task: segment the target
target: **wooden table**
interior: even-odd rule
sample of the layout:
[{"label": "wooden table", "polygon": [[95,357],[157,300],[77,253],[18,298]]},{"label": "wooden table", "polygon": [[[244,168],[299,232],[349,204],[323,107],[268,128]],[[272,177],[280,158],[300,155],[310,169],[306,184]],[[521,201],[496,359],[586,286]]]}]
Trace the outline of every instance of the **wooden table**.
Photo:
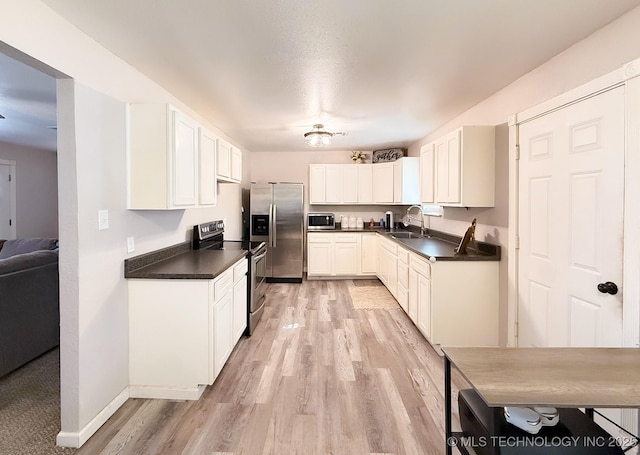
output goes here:
[{"label": "wooden table", "polygon": [[[627,408],[640,408],[640,349],[634,348],[443,348],[445,360],[445,436],[447,441],[454,435],[451,430],[451,365],[455,366],[464,378],[474,388],[489,407],[520,406],[550,406],[558,408],[585,408],[592,417],[594,407]],[[452,447],[447,443],[446,454],[452,455]]]}]

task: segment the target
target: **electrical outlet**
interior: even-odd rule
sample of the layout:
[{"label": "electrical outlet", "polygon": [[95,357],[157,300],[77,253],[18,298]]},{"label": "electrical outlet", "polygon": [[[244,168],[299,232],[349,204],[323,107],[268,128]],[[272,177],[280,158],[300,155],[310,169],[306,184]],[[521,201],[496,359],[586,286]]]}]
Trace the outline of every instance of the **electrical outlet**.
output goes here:
[{"label": "electrical outlet", "polygon": [[109,219],[108,210],[99,210],[98,213],[98,229],[100,230],[104,230],[109,229]]},{"label": "electrical outlet", "polygon": [[130,253],[134,252],[135,251],[134,238],[132,235],[131,237],[127,237],[127,252]]}]

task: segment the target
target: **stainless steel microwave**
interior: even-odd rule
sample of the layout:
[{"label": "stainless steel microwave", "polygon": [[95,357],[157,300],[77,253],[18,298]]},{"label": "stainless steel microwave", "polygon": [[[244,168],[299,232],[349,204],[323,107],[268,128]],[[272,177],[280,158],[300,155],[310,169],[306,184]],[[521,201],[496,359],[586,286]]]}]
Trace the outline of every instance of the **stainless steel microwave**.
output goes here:
[{"label": "stainless steel microwave", "polygon": [[307,226],[308,230],[331,230],[335,229],[335,215],[332,213],[308,213],[307,218]]}]

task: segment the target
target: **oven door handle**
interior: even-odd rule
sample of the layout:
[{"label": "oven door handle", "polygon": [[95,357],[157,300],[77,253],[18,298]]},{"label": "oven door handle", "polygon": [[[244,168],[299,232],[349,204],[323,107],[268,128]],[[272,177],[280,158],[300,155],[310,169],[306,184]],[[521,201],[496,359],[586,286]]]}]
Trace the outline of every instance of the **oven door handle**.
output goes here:
[{"label": "oven door handle", "polygon": [[253,256],[252,259],[254,264],[258,262],[261,259],[266,256],[267,252],[265,250],[265,252],[260,254],[256,256]]}]

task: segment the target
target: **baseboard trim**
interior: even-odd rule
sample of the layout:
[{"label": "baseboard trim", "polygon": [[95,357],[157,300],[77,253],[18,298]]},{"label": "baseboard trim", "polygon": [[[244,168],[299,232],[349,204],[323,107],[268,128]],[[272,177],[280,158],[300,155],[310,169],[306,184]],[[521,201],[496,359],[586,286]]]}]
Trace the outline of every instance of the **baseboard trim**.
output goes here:
[{"label": "baseboard trim", "polygon": [[130,397],[129,388],[126,388],[117,396],[95,417],[83,428],[78,432],[66,432],[62,431],[57,435],[56,440],[57,446],[66,447],[79,448],[117,411],[127,400]]},{"label": "baseboard trim", "polygon": [[200,385],[194,388],[181,388],[146,386],[129,386],[129,394],[130,398],[159,399],[186,400],[198,400],[204,392],[206,385]]}]

